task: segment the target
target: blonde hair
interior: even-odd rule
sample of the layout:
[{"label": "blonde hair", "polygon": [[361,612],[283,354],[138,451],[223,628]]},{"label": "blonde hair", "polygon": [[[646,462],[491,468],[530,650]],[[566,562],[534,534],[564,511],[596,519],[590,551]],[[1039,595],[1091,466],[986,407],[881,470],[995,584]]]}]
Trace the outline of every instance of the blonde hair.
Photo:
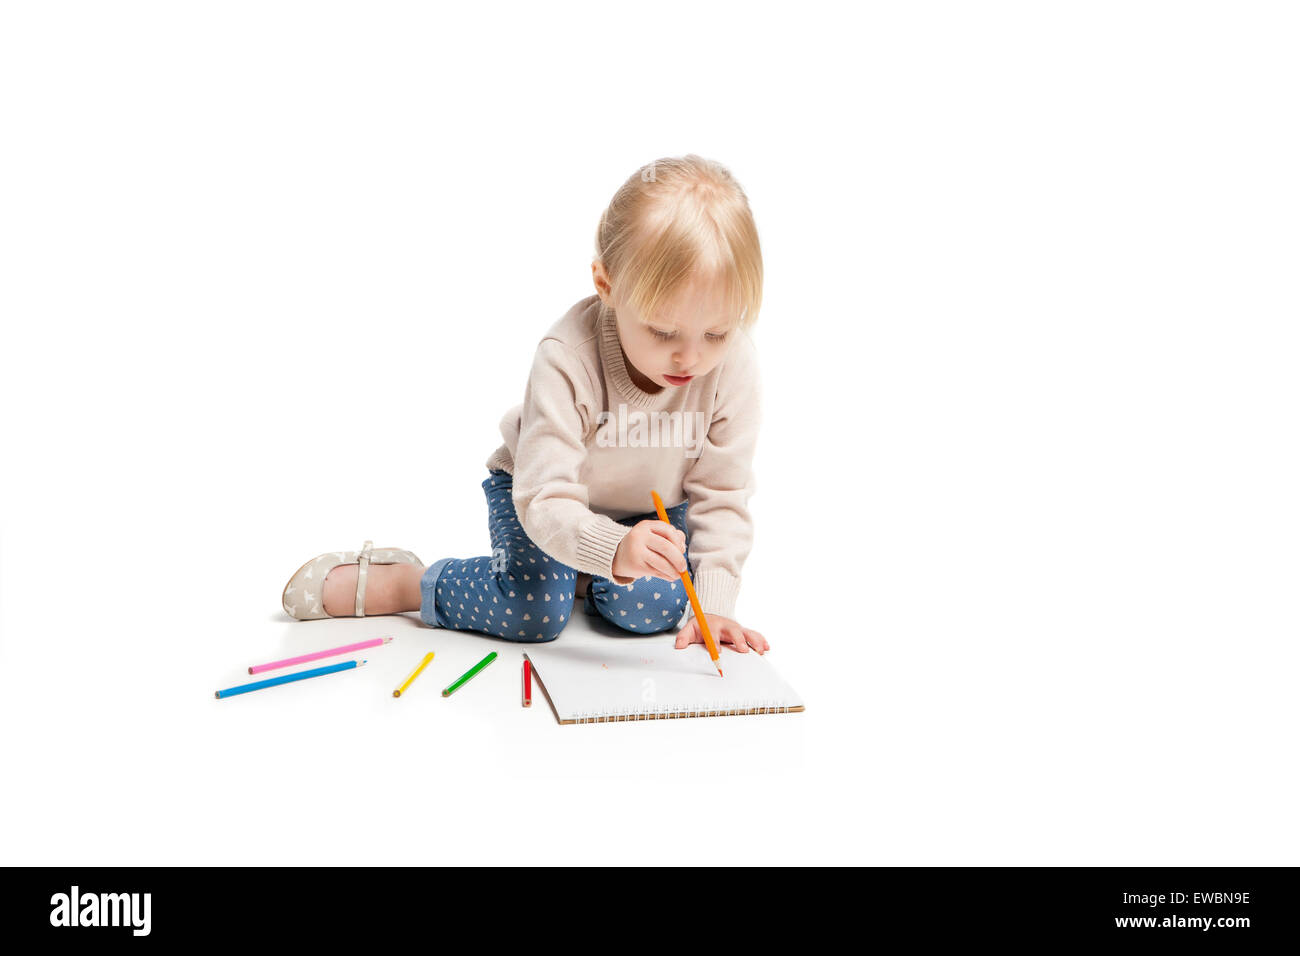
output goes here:
[{"label": "blonde hair", "polygon": [[[763,266],[759,239],[746,194],[726,167],[692,153],[682,157],[658,159],[640,168],[619,188],[601,217],[596,236],[596,260],[603,264],[617,301],[631,303],[645,321],[654,316],[657,304],[670,301],[677,290],[696,276],[720,277],[736,318],[732,323],[746,330],[756,322],[762,299]],[[602,318],[611,308],[602,301]]]}]

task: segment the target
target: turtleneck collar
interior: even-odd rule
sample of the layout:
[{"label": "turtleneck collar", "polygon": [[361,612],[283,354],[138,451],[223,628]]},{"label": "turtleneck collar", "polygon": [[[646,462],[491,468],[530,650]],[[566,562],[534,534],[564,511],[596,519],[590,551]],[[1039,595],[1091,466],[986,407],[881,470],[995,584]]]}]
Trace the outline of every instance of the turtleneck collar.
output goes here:
[{"label": "turtleneck collar", "polygon": [[644,391],[633,382],[627,369],[618,333],[616,316],[611,309],[600,320],[600,350],[603,365],[611,380],[622,395],[633,405],[642,408],[653,408],[664,403],[673,389],[665,387],[654,393]]}]

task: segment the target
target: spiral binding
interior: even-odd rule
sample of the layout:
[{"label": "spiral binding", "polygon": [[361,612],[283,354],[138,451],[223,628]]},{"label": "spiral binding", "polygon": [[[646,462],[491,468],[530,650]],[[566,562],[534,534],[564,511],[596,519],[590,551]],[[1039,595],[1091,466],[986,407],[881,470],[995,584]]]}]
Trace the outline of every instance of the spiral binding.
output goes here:
[{"label": "spiral binding", "polygon": [[683,705],[674,705],[664,708],[657,708],[651,705],[629,711],[609,708],[576,714],[573,720],[577,723],[591,723],[721,716],[787,713],[794,709],[769,700],[753,700],[730,704],[720,701],[709,701],[704,708],[688,709]]}]

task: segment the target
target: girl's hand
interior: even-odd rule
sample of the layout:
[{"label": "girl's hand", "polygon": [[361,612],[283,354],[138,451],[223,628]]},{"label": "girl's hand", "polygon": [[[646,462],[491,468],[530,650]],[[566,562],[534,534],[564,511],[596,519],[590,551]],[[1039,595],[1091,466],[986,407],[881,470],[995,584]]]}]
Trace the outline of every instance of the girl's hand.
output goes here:
[{"label": "girl's hand", "polygon": [[[741,653],[748,653],[750,646],[761,655],[771,648],[760,632],[742,627],[734,620],[719,615],[705,614],[711,634],[721,650],[722,644],[731,644],[734,650]],[[694,643],[705,643],[697,618],[692,617],[691,621],[678,633],[675,648],[680,649]]]},{"label": "girl's hand", "polygon": [[684,554],[686,539],[684,532],[669,523],[656,519],[646,519],[635,524],[619,545],[612,563],[613,579],[616,584],[626,585],[642,577],[648,576],[670,581],[680,580],[680,572],[688,570]]}]

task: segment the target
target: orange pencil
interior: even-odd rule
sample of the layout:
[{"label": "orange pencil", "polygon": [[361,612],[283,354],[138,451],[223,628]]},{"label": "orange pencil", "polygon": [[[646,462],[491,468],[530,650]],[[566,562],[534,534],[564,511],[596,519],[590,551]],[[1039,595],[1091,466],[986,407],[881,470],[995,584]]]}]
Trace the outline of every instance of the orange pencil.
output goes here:
[{"label": "orange pencil", "polygon": [[[718,648],[709,629],[705,616],[700,605],[687,570],[679,574],[684,585],[695,616],[705,640],[705,644],[711,659],[718,671],[719,676],[723,676],[720,666]],[[652,496],[659,519],[670,524],[667,514],[662,501],[656,491],[652,490]]]}]

